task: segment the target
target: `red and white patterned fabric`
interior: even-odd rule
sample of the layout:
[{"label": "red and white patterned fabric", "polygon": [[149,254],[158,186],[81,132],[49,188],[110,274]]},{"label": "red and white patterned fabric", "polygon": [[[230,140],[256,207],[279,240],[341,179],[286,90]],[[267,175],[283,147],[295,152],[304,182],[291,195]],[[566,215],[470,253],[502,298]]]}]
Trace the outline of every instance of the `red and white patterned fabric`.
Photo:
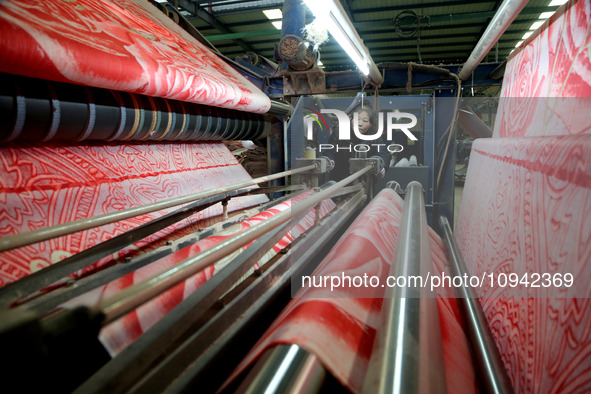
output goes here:
[{"label": "red and white patterned fabric", "polygon": [[[380,287],[339,288],[331,291],[330,287],[302,288],[296,295],[233,374],[234,378],[267,349],[278,344],[296,344],[317,356],[325,367],[346,387],[353,392],[361,392],[374,341],[383,298],[384,288]],[[402,199],[389,188],[379,193],[359,216],[316,269],[312,275],[358,275],[379,276],[383,284],[388,276],[402,216]],[[443,346],[448,393],[476,393],[476,384],[467,341],[461,325],[457,301],[453,298],[438,298],[439,318],[442,331]],[[430,229],[430,244],[436,273],[446,265],[445,252],[440,238]],[[442,297],[453,297],[449,290],[441,288],[437,294]],[[366,298],[355,298],[359,295]]]},{"label": "red and white patterned fabric", "polygon": [[482,140],[473,146],[458,222],[456,226],[459,243],[470,274],[480,276],[484,273],[517,273],[520,279],[526,273],[573,274],[575,285],[571,289],[551,287],[527,288],[523,283],[516,289],[487,285],[476,290],[516,392],[544,393],[549,392],[585,392],[591,389],[591,291],[588,284],[591,274],[591,224],[586,213],[591,210],[591,137],[584,135],[579,136],[512,138]]},{"label": "red and white patterned fabric", "polygon": [[591,223],[587,217],[591,207],[591,115],[589,111],[591,92],[591,0],[569,1],[509,58],[506,70],[493,139],[477,139],[473,145],[456,229],[459,244],[470,274],[495,273],[540,274],[573,273],[575,285],[571,288],[528,288],[520,284],[520,296],[505,288],[489,285],[477,290],[487,319],[516,393],[590,392],[591,388],[591,302],[588,284],[591,279]]},{"label": "red and white patterned fabric", "polygon": [[[10,235],[158,201],[162,199],[203,191],[250,179],[250,177],[231,152],[222,143],[179,144],[175,143],[157,144],[89,144],[74,145],[54,144],[48,146],[24,145],[8,145],[0,148],[0,236]],[[0,253],[0,286],[18,279],[64,258],[93,246],[178,208],[174,207],[164,211],[156,212]],[[217,204],[132,245],[133,250],[157,247],[164,242],[166,237],[178,238],[203,227],[213,224],[222,211],[221,204]],[[231,199],[228,208],[232,211],[267,201],[263,195]],[[130,253],[128,248],[83,270],[79,274],[90,272],[103,265],[117,262]]]},{"label": "red and white patterned fabric", "polygon": [[561,8],[533,35],[510,55],[505,72],[497,118],[493,135],[497,137],[512,137],[587,134],[591,133],[588,110],[591,104],[591,2],[587,0],[571,1]]},{"label": "red and white patterned fabric", "polygon": [[268,97],[216,55],[146,0],[8,0],[0,2],[0,52],[2,56],[0,72],[50,80],[110,89],[265,114],[271,106]]},{"label": "red and white patterned fabric", "polygon": [[[105,327],[101,332],[99,337],[106,348],[113,356],[117,354],[163,317],[245,249],[252,243],[241,248],[166,292],[139,307],[135,310]],[[285,210],[291,209],[292,200],[288,200],[220,232],[213,236],[201,240],[155,262],[139,269],[73,300],[68,304],[77,304],[94,305],[102,299],[107,298],[132,285],[142,281],[179,263],[184,260],[216,245],[233,236],[244,231]],[[271,249],[257,262],[247,275],[257,268],[261,266],[290,244],[292,240],[313,226],[316,212],[312,210]],[[330,200],[326,200],[321,203],[319,214],[322,218],[331,211],[336,205]],[[294,198],[294,202],[301,201],[311,195],[310,191]]]}]

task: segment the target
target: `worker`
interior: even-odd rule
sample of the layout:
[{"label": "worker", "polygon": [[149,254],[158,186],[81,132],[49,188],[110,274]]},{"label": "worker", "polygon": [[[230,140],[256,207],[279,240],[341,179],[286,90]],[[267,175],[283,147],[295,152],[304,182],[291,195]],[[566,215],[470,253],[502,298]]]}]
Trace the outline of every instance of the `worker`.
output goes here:
[{"label": "worker", "polygon": [[[378,177],[384,177],[386,169],[390,161],[390,155],[387,149],[387,146],[382,135],[372,141],[361,140],[354,131],[355,127],[359,133],[365,135],[376,135],[378,121],[377,115],[367,103],[362,106],[358,106],[355,110],[351,112],[350,118],[352,131],[350,140],[344,141],[338,141],[338,134],[333,132],[329,138],[329,143],[335,148],[326,153],[329,158],[334,161],[334,167],[331,178],[338,181],[350,175],[349,166],[349,159],[354,158],[367,158],[376,157],[381,160],[381,170]],[[354,114],[357,113],[357,124],[355,124]]]}]

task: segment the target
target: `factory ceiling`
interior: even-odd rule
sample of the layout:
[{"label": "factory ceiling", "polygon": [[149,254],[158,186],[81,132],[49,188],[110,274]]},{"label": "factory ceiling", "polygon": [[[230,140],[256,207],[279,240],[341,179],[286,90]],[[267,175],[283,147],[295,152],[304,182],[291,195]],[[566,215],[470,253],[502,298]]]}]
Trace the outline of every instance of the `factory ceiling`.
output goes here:
[{"label": "factory ceiling", "polygon": [[[463,64],[485,30],[502,1],[442,0],[340,0],[343,6],[376,63],[387,62],[415,62],[429,64]],[[230,58],[234,58],[248,52],[253,52],[274,61],[274,47],[280,38],[280,15],[266,15],[263,11],[282,9],[283,0],[172,0],[168,3],[177,3],[182,13],[221,53]],[[556,0],[530,0],[526,6],[482,62],[503,62],[515,47],[566,1]],[[353,62],[331,37],[320,49],[320,60],[326,71],[332,71],[355,68]],[[308,11],[307,24],[313,21],[313,15]]]}]

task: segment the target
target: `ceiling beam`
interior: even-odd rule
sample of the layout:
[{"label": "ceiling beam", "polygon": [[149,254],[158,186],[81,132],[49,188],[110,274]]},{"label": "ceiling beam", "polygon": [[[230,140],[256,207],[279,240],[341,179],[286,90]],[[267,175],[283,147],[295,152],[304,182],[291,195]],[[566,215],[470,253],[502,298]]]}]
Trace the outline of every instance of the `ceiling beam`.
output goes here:
[{"label": "ceiling beam", "polygon": [[[365,8],[353,9],[354,14],[361,14],[383,12],[396,11],[400,11],[416,9],[422,9],[420,10],[431,8],[449,7],[456,6],[471,5],[475,4],[473,0],[454,0],[454,1],[426,3],[416,2],[416,4],[412,4],[396,6],[381,7],[369,8]],[[484,3],[493,2],[492,0]],[[362,3],[358,1],[357,3]]]},{"label": "ceiling beam", "polygon": [[[496,11],[489,11],[485,12],[463,13],[458,14],[438,15],[428,17],[431,23],[438,23],[462,21],[480,19],[491,19],[494,15]],[[379,34],[393,32],[395,31],[394,23],[389,19],[375,21],[355,23],[356,30],[360,33],[364,32],[367,34]],[[267,36],[273,33],[273,30],[265,29],[238,33],[211,35],[205,35],[209,41],[215,41],[244,38],[250,37]],[[481,28],[485,29],[481,23],[466,23],[456,26],[426,26],[421,30],[425,33],[437,30],[446,30],[450,28]],[[530,14],[537,15],[547,10],[547,8],[534,7],[526,11],[524,15]],[[265,40],[265,42],[275,42],[275,40]],[[234,24],[226,26],[237,26],[241,24]],[[364,40],[364,42],[371,42],[371,40]],[[427,38],[422,35],[421,39]],[[481,31],[479,36],[484,32]],[[263,22],[268,23],[269,20]]]},{"label": "ceiling beam", "polygon": [[[217,20],[213,15],[198,7],[196,4],[189,0],[174,0],[178,1],[178,5],[182,8],[195,15],[213,27],[226,34],[234,32],[222,23]],[[249,44],[237,38],[234,42],[246,51],[255,51]]]},{"label": "ceiling beam", "polygon": [[[462,21],[476,19],[491,18],[495,11],[484,11],[482,12],[460,13],[429,15],[424,15],[430,18],[430,23],[440,23]],[[377,25],[376,24],[380,25],[386,24],[393,26],[393,18],[384,18],[366,22],[354,22],[356,29],[363,28],[371,28]],[[521,17],[527,15],[537,15],[547,11],[553,11],[559,7],[527,7],[518,15]],[[248,21],[231,23],[227,23],[226,26],[230,28],[240,26],[246,26],[270,23],[269,19],[257,19]],[[529,21],[531,18],[527,18]]]}]

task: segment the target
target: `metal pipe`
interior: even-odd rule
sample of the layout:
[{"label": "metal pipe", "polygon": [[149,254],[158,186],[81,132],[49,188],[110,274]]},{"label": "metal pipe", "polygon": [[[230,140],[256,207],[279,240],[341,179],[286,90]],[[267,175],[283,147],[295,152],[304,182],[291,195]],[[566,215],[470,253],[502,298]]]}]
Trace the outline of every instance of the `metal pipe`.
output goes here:
[{"label": "metal pipe", "polygon": [[115,252],[167,227],[215,204],[221,201],[223,208],[223,220],[228,220],[228,202],[231,198],[267,192],[267,188],[260,189],[241,189],[223,193],[194,202],[177,210],[164,215],[82,251],[43,269],[33,273],[17,281],[0,288],[0,306],[4,305],[8,306],[14,302],[59,280]]},{"label": "metal pipe", "polygon": [[498,9],[495,15],[492,19],[484,33],[470,55],[468,59],[464,64],[458,75],[461,81],[466,81],[471,74],[513,21],[528,2],[528,0],[504,0]]},{"label": "metal pipe", "polygon": [[[312,229],[308,236],[299,238],[296,247],[302,251],[295,256],[292,249],[271,267],[247,290],[227,305],[222,312],[229,316],[228,321],[233,321],[230,326],[220,327],[221,319],[214,317],[187,341],[178,355],[185,354],[197,357],[190,367],[183,372],[166,391],[168,394],[190,392],[192,388],[198,387],[205,392],[230,392],[233,385],[218,388],[223,382],[211,378],[211,371],[221,372],[222,377],[229,375],[233,367],[225,373],[223,369],[227,364],[226,354],[234,354],[236,342],[242,343],[241,333],[253,330],[248,326],[257,325],[256,319],[266,314],[266,310],[281,293],[289,288],[292,278],[298,277],[304,272],[310,272],[318,263],[317,255],[327,244],[349,221],[361,208],[366,199],[365,191],[360,191],[325,217],[321,225]],[[289,391],[293,393],[301,392],[306,393],[313,392],[312,387],[307,391]],[[173,359],[168,362],[173,365],[179,365]],[[287,380],[293,377],[284,375]],[[232,316],[241,316],[233,320]],[[171,376],[171,372],[164,375]],[[259,358],[257,363],[263,360]]]},{"label": "metal pipe", "polygon": [[9,306],[14,302],[26,296],[44,288],[69,275],[144,238],[207,208],[225,199],[227,194],[223,194],[198,201],[132,229],[82,251],[43,269],[0,288],[0,306]]},{"label": "metal pipe", "polygon": [[316,356],[296,345],[278,345],[266,351],[256,366],[247,376],[237,391],[245,394],[266,393],[305,393],[318,392],[326,375],[326,371]]},{"label": "metal pipe", "polygon": [[[467,332],[472,348],[481,389],[486,393],[513,393],[512,385],[485,317],[477,295],[472,287],[455,287],[458,299],[467,327]],[[448,220],[445,216],[439,216],[439,224],[443,234],[443,238],[452,275],[462,277],[468,273],[466,266],[451,229]]]},{"label": "metal pipe", "polygon": [[[230,374],[233,367],[224,356],[226,348],[233,354],[237,351],[234,341],[245,332],[252,332],[252,327],[270,305],[289,285],[291,276],[301,274],[308,265],[315,261],[314,257],[363,204],[365,195],[360,191],[345,203],[337,207],[326,216],[322,226],[311,228],[308,236],[294,240],[305,252],[296,259],[291,258],[291,247],[287,254],[280,254],[276,263],[268,262],[269,266],[242,292],[234,298],[221,301],[225,307],[195,331],[191,330],[213,304],[211,296],[214,292],[219,296],[225,293],[216,290],[220,282],[230,279],[231,284],[236,282],[227,276],[224,280],[225,273],[238,268],[255,248],[271,236],[271,232],[260,238],[154,325],[131,346],[126,348],[75,391],[82,393],[109,393],[128,392],[131,385],[138,392],[145,392],[147,387],[153,392],[190,392],[190,387],[196,379],[200,392],[214,392],[222,383],[221,378]],[[178,367],[186,359],[194,360],[181,376],[177,377],[181,372]],[[299,221],[295,218],[283,225],[287,231],[290,225]],[[189,329],[191,335],[180,345],[179,339],[186,337]],[[256,255],[250,254],[251,263],[259,259]],[[173,379],[175,388],[166,387]],[[237,272],[239,278],[245,276]],[[168,355],[162,360],[162,354]],[[216,372],[215,378],[210,374]]]},{"label": "metal pipe", "polygon": [[268,112],[266,113],[273,115],[285,116],[289,116],[293,114],[294,109],[292,105],[286,102],[277,100],[271,100],[271,106]]},{"label": "metal pipe", "polygon": [[403,216],[389,275],[397,278],[404,277],[408,279],[406,287],[388,287],[385,293],[372,353],[363,387],[363,393],[446,393],[446,385],[440,324],[435,292],[429,293],[428,288],[412,283],[409,278],[414,277],[424,281],[432,267],[432,261],[422,187],[420,183],[413,181],[407,185]]},{"label": "metal pipe", "polygon": [[216,261],[252,241],[302,212],[309,210],[320,201],[329,198],[331,194],[370,171],[373,167],[369,165],[334,185],[311,196],[303,201],[293,205],[290,209],[279,213],[261,223],[251,227],[243,232],[225,240],[217,245],[183,261],[168,269],[128,288],[103,301],[99,308],[105,316],[104,325],[122,316],[168,289],[202,270]]},{"label": "metal pipe", "polygon": [[259,184],[272,180],[316,169],[316,165],[311,165],[304,167],[290,170],[245,181],[202,192],[193,193],[183,196],[160,200],[156,202],[109,213],[43,228],[23,233],[7,236],[0,238],[0,252],[43,241],[57,237],[81,231],[111,223],[179,205],[214,196],[225,192]]},{"label": "metal pipe", "polygon": [[[298,185],[298,192],[269,202],[248,210],[232,217],[226,222],[219,222],[198,232],[174,241],[169,245],[149,251],[124,263],[119,263],[88,276],[79,278],[64,286],[49,292],[32,294],[30,299],[19,300],[18,308],[32,311],[40,315],[47,313],[59,305],[77,296],[90,290],[103,285],[122,276],[179,250],[188,245],[214,235],[231,225],[236,224],[251,217],[304,191],[304,185]],[[0,299],[4,299],[4,295],[0,295]]]},{"label": "metal pipe", "polygon": [[465,106],[458,110],[458,115],[457,120],[460,125],[471,137],[475,138],[491,138],[493,133],[491,129],[478,117],[470,107]]}]

